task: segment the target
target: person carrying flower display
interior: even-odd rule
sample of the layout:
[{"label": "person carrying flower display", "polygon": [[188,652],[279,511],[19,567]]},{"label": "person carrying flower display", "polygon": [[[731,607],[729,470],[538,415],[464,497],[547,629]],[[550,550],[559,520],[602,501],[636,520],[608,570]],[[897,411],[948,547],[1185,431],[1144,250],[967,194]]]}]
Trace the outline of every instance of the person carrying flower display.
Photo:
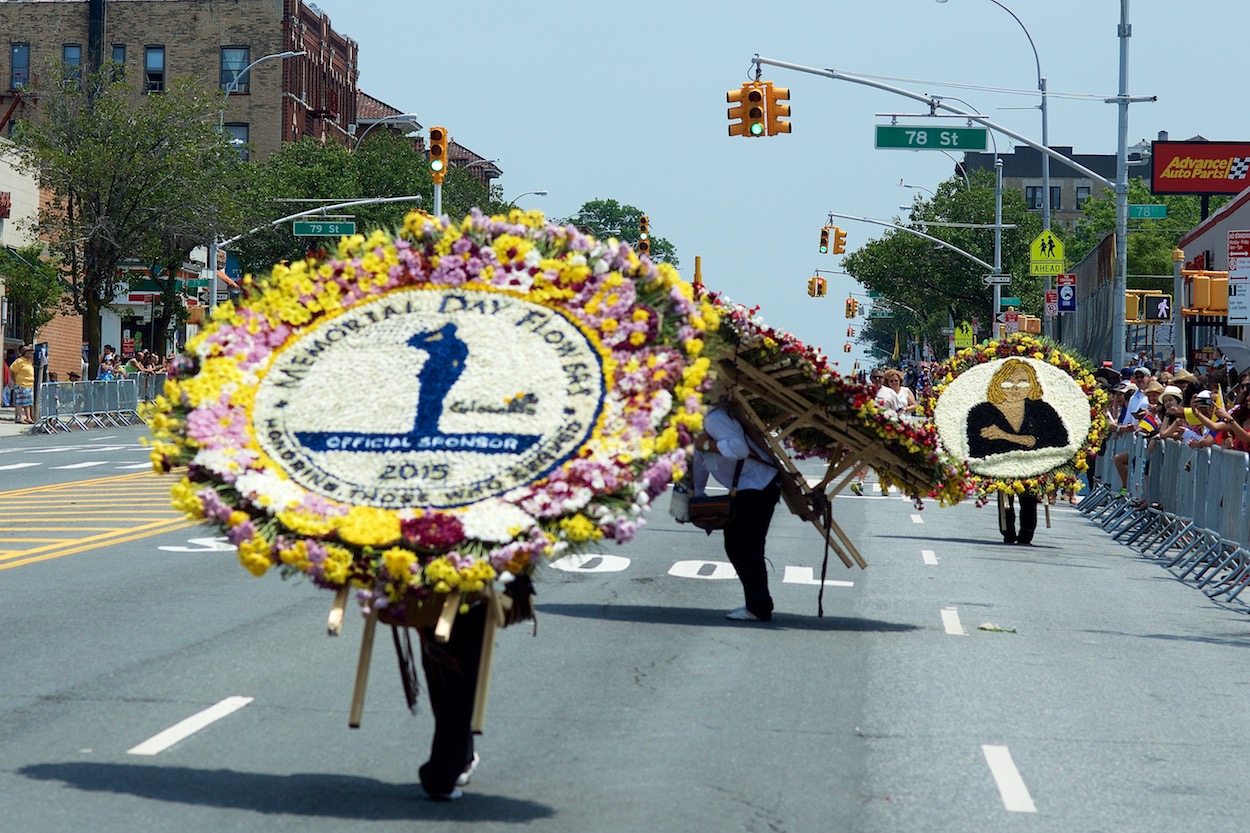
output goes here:
[{"label": "person carrying flower display", "polygon": [[777,468],[768,461],[768,454],[748,439],[740,422],[730,412],[723,396],[704,418],[703,430],[691,440],[695,450],[693,480],[695,495],[705,494],[709,474],[724,487],[737,490],[733,499],[733,519],[723,531],[724,550],[743,587],[745,604],[727,614],[726,619],[738,621],[770,621],[774,606],[769,590],[765,550],[766,538],[781,491]]}]

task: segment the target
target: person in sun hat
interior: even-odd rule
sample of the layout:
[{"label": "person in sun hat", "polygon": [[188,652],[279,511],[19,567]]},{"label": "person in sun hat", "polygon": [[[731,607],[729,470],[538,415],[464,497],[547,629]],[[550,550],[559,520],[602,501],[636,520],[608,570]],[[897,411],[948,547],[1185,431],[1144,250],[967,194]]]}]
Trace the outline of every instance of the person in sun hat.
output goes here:
[{"label": "person in sun hat", "polygon": [[12,377],[13,387],[11,394],[15,413],[14,417],[17,424],[34,424],[34,393],[35,371],[33,363],[34,347],[26,343],[19,349],[17,357],[9,367]]}]

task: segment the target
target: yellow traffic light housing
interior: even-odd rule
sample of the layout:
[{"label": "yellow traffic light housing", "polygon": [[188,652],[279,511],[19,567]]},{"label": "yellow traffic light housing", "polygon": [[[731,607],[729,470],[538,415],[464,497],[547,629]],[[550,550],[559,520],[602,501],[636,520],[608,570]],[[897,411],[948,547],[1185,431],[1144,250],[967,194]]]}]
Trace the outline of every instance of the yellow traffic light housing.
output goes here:
[{"label": "yellow traffic light housing", "polygon": [[820,233],[820,239],[819,252],[823,254],[828,253],[829,247],[830,226],[824,226]]},{"label": "yellow traffic light housing", "polygon": [[808,294],[813,297],[825,297],[827,290],[827,281],[822,277],[818,276],[814,276],[808,279]]},{"label": "yellow traffic light housing", "polygon": [[448,161],[448,141],[446,127],[431,127],[429,131],[429,164],[433,182],[441,185],[446,173]]},{"label": "yellow traffic light housing", "polygon": [[766,82],[767,112],[767,135],[771,136],[791,132],[791,125],[789,121],[782,121],[790,116],[790,107],[786,104],[780,103],[789,100],[789,88],[774,87],[772,82]]},{"label": "yellow traffic light housing", "polygon": [[727,110],[730,121],[728,131],[730,136],[738,136],[757,137],[765,134],[765,114],[766,100],[764,84],[757,82],[744,82],[741,89],[728,91],[726,95],[728,101],[732,106]]},{"label": "yellow traffic light housing", "polygon": [[852,347],[851,343],[847,342],[849,343],[844,344],[844,352],[848,353],[852,351]]},{"label": "yellow traffic light housing", "polygon": [[852,318],[858,317],[859,304],[858,300],[852,298],[851,302],[852,308]]},{"label": "yellow traffic light housing", "polygon": [[639,254],[644,254],[649,255],[651,249],[649,227],[649,219],[647,215],[641,215],[639,218],[639,240],[637,248]]},{"label": "yellow traffic light housing", "polygon": [[855,302],[854,299],[848,297],[845,303],[845,314],[847,319],[853,319],[855,316],[855,311],[854,306]]},{"label": "yellow traffic light housing", "polygon": [[833,230],[833,245],[832,252],[835,254],[842,254],[845,252],[846,232],[836,227]]}]

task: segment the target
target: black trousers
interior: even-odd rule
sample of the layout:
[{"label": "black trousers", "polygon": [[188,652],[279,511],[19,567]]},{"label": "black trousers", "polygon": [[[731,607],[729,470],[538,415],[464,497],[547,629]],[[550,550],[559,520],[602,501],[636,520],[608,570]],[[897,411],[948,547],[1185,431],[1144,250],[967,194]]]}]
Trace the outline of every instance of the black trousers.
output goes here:
[{"label": "black trousers", "polygon": [[751,613],[764,620],[770,620],[774,605],[769,591],[765,549],[766,538],[773,514],[781,492],[780,484],[776,479],[764,489],[738,490],[734,499],[734,518],[723,531],[725,552],[736,571],[743,587],[746,607]]},{"label": "black trousers", "polygon": [[471,726],[486,617],[485,604],[478,604],[456,617],[449,641],[445,644],[435,641],[432,628],[421,629],[422,662],[427,684],[427,693],[435,725],[429,760],[418,770],[421,783],[427,794],[446,795],[455,788],[455,781],[471,760],[474,752],[474,744]]},{"label": "black trousers", "polygon": [[[1037,517],[1038,497],[1029,493],[1025,493],[1018,495],[1004,498],[1006,505],[1004,509],[1000,514],[1000,531],[1003,535],[1006,543],[1030,544],[1034,535],[1037,524]],[[1014,502],[1017,498],[1020,504],[1019,519],[1019,531],[1016,530],[1016,512],[1014,508]]]}]

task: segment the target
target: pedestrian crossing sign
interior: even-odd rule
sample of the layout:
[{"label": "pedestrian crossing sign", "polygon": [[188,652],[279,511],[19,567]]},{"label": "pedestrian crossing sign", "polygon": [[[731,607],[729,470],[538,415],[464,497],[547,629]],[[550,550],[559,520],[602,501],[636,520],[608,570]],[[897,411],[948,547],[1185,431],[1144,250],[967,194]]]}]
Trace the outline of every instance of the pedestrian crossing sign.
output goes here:
[{"label": "pedestrian crossing sign", "polygon": [[1049,230],[1045,230],[1032,241],[1030,248],[1030,274],[1036,276],[1057,275],[1064,273],[1064,247],[1062,241]]}]

